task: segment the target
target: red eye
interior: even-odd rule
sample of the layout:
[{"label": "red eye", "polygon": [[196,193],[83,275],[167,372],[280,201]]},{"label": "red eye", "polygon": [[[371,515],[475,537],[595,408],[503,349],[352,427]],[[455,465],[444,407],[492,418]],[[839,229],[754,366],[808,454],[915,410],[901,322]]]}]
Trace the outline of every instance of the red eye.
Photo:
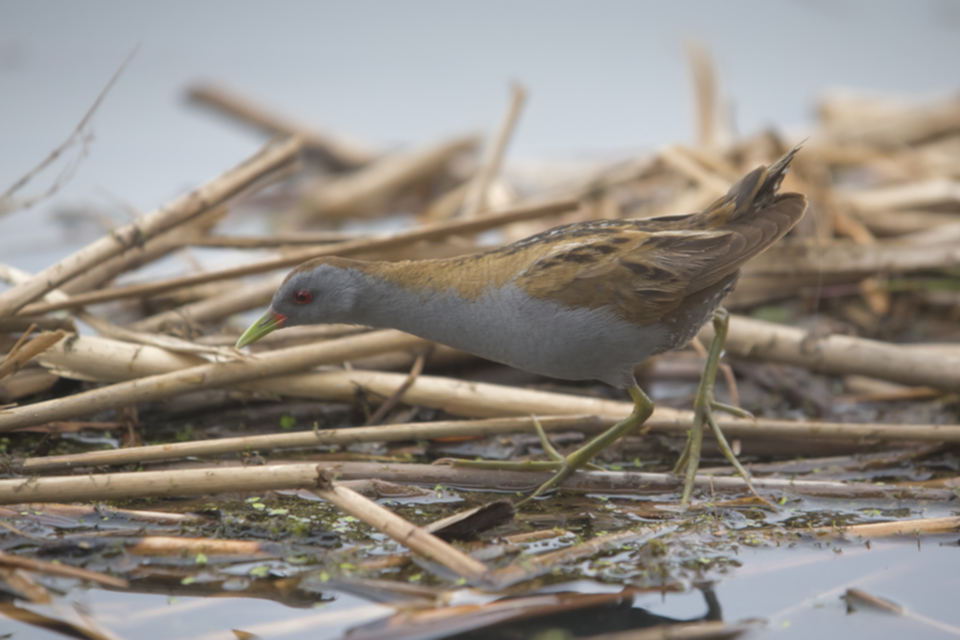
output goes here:
[{"label": "red eye", "polygon": [[309,291],[305,290],[301,290],[296,292],[293,297],[295,302],[299,304],[306,304],[310,303],[311,299],[311,295]]}]

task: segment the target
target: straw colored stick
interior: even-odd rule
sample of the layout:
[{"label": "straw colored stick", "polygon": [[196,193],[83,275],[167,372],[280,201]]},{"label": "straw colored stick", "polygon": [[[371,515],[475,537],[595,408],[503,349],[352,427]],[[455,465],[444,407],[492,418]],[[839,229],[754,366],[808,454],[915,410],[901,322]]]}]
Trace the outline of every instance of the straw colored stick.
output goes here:
[{"label": "straw colored stick", "polygon": [[785,276],[805,275],[818,277],[836,275],[847,276],[846,281],[857,281],[861,276],[883,272],[901,272],[950,267],[960,262],[960,249],[955,238],[947,235],[951,228],[940,227],[944,239],[935,243],[903,243],[903,239],[878,241],[873,244],[861,244],[838,242],[823,247],[811,244],[783,242],[779,244],[776,252],[764,254],[753,260],[745,271],[751,275],[757,274]]},{"label": "straw colored stick", "polygon": [[114,288],[73,296],[65,301],[30,305],[23,309],[24,314],[45,313],[51,311],[131,297],[143,297],[178,288],[296,266],[309,259],[329,255],[353,255],[402,247],[420,241],[436,241],[452,235],[476,233],[514,222],[565,213],[579,208],[579,200],[566,198],[544,202],[520,205],[497,211],[473,219],[444,221],[421,225],[409,230],[390,235],[334,244],[323,247],[299,250],[280,257],[272,258],[237,267],[145,284]]},{"label": "straw colored stick", "polygon": [[660,151],[658,158],[666,164],[692,180],[698,183],[715,197],[719,197],[728,191],[732,183],[704,167],[679,145],[670,145]]},{"label": "straw colored stick", "polygon": [[945,204],[955,204],[960,201],[960,181],[943,178],[935,178],[926,181],[914,182],[901,185],[879,187],[872,189],[856,191],[834,191],[837,199],[850,205],[861,211],[908,209],[923,209]]},{"label": "straw colored stick", "polygon": [[479,143],[479,136],[469,135],[445,140],[423,148],[387,155],[352,173],[331,179],[316,187],[305,195],[303,205],[306,215],[316,217],[344,217],[348,215],[366,216],[383,213],[382,208],[405,187],[416,181],[434,174],[441,170],[452,157],[475,148]]},{"label": "straw colored stick", "polygon": [[0,379],[15,372],[21,368],[32,359],[58,342],[66,335],[62,329],[54,332],[45,331],[25,344],[19,346],[10,352],[0,364]]},{"label": "straw colored stick", "polygon": [[836,141],[849,146],[871,145],[898,150],[904,145],[913,144],[960,131],[960,99],[954,98],[926,105],[916,105],[883,103],[874,97],[828,96],[822,100],[819,109],[821,117],[825,122],[826,133]]},{"label": "straw colored stick", "polygon": [[227,291],[223,293],[144,318],[131,324],[130,328],[137,331],[157,331],[165,326],[183,323],[190,325],[199,325],[220,320],[233,314],[268,305],[277,289],[282,283],[287,274],[277,274],[256,282]]},{"label": "straw colored stick", "polygon": [[377,158],[377,153],[363,145],[323,131],[314,126],[277,113],[267,106],[259,103],[249,97],[221,85],[209,84],[202,84],[191,87],[188,91],[190,99],[226,114],[263,131],[270,135],[301,136],[307,149],[325,158],[336,169],[350,169],[365,165]]},{"label": "straw colored stick", "polygon": [[[0,480],[0,504],[90,501],[168,496],[206,495],[219,493],[260,492],[271,490],[314,489],[319,485],[321,471],[330,470],[343,481],[377,479],[402,484],[415,484],[434,487],[438,484],[468,490],[485,490],[519,492],[533,491],[550,477],[553,472],[488,470],[438,465],[369,463],[361,462],[297,463],[256,466],[231,466],[120,473],[23,478]],[[753,478],[752,483],[757,490],[775,493],[848,499],[855,498],[883,500],[925,500],[948,501],[954,499],[956,493],[951,489],[921,488],[864,483]],[[642,493],[681,491],[685,479],[674,474],[613,471],[579,471],[560,484],[563,489],[581,492]],[[741,477],[696,476],[695,484],[698,489],[740,493],[749,490]]]},{"label": "straw colored stick", "polygon": [[[485,436],[521,432],[535,433],[533,419],[529,417],[400,424],[396,425],[308,431],[167,444],[26,459],[20,467],[24,473],[61,468],[88,466],[117,465],[230,453],[338,445],[346,446],[352,444],[375,441],[382,442],[415,441],[449,437]],[[595,431],[611,426],[616,418],[601,418],[594,416],[545,416],[539,418],[544,429],[549,432],[573,429]]]},{"label": "straw colored stick", "polygon": [[960,516],[949,516],[951,517],[927,518],[879,523],[858,524],[839,528],[833,527],[819,527],[814,529],[814,533],[819,536],[827,535],[839,537],[847,537],[856,536],[866,538],[871,538],[897,536],[917,536],[921,534],[933,535],[960,531]]},{"label": "straw colored stick", "polygon": [[198,344],[172,336],[160,334],[143,332],[113,325],[101,319],[84,312],[76,312],[77,318],[94,329],[102,336],[130,343],[154,346],[176,353],[188,353],[203,354],[216,357],[222,360],[234,360],[240,357],[235,349]]},{"label": "straw colored stick", "polygon": [[193,246],[251,249],[256,248],[267,248],[342,242],[361,239],[368,234],[356,232],[326,231],[322,232],[300,232],[293,234],[275,234],[268,236],[238,236],[202,235],[192,238],[188,243]]},{"label": "straw colored stick", "polygon": [[202,237],[226,215],[229,207],[221,205],[201,214],[191,221],[148,240],[141,245],[129,249],[120,255],[114,257],[84,272],[63,285],[59,290],[71,295],[98,289],[121,274],[140,267],[160,259],[174,251],[190,245],[197,237]]},{"label": "straw colored stick", "polygon": [[[606,419],[621,418],[630,412],[631,403],[421,375],[405,393],[404,400],[407,404],[442,409],[454,415],[477,417],[542,415],[598,415]],[[40,363],[63,376],[110,381],[169,372],[196,362],[196,356],[175,355],[158,348],[121,343],[95,338],[79,337],[69,345],[57,345],[39,357]],[[960,442],[960,427],[941,425],[856,424],[815,422],[807,423],[769,419],[741,420],[726,418],[719,422],[728,435],[804,439],[812,438],[949,442]],[[241,384],[240,389],[328,401],[353,401],[358,386],[386,398],[408,379],[406,375],[372,371],[352,370],[279,376]],[[654,432],[682,434],[690,427],[692,412],[658,407],[646,425]],[[925,357],[924,350],[912,350],[915,357]],[[349,433],[369,433],[354,429]]]},{"label": "straw colored stick", "polygon": [[211,556],[233,555],[263,557],[277,557],[277,552],[272,553],[264,548],[268,543],[251,540],[238,540],[203,538],[190,538],[179,536],[145,536],[123,546],[124,553],[141,556],[194,556],[200,554]]},{"label": "straw colored stick", "polygon": [[334,472],[328,470],[320,473],[318,487],[312,492],[374,528],[415,552],[439,563],[451,571],[473,583],[481,582],[489,572],[488,567],[459,550],[353,490],[332,481]]},{"label": "straw colored stick", "polygon": [[488,191],[493,181],[499,173],[506,150],[523,107],[526,99],[526,89],[521,85],[516,83],[511,86],[511,100],[507,111],[494,139],[487,144],[483,159],[477,172],[469,184],[461,211],[461,216],[465,218],[473,217],[487,208],[487,199]]},{"label": "straw colored stick", "polygon": [[718,144],[718,98],[717,75],[713,57],[703,43],[697,40],[688,39],[683,43],[692,72],[695,98],[695,116],[698,146],[703,149],[714,149]]},{"label": "straw colored stick", "polygon": [[322,364],[338,363],[353,357],[360,357],[397,349],[421,347],[429,343],[421,339],[398,331],[387,330],[310,345],[278,350],[239,362],[208,364],[113,385],[70,396],[7,410],[0,412],[0,432],[57,420],[65,420],[139,402],[150,401],[209,388],[228,386],[252,380],[310,368]]},{"label": "straw colored stick", "polygon": [[[800,329],[743,317],[731,317],[730,328],[725,347],[728,354],[741,357],[803,366],[815,371],[832,374],[857,374],[913,386],[925,386],[953,391],[960,390],[960,357],[953,354],[931,354],[888,343],[842,335],[818,337]],[[712,337],[712,327],[706,327],[699,333],[702,340],[709,341]]]},{"label": "straw colored stick", "polygon": [[269,145],[248,160],[197,189],[150,213],[144,215],[134,222],[114,230],[100,239],[42,271],[29,280],[0,294],[0,318],[12,315],[29,303],[87,270],[169,229],[192,219],[202,213],[249,188],[264,177],[294,162],[301,147],[300,139],[291,139],[278,144]]},{"label": "straw colored stick", "polygon": [[130,587],[128,580],[60,563],[53,563],[31,558],[25,558],[0,551],[0,566],[14,567],[48,575],[85,580],[117,588],[125,589]]}]

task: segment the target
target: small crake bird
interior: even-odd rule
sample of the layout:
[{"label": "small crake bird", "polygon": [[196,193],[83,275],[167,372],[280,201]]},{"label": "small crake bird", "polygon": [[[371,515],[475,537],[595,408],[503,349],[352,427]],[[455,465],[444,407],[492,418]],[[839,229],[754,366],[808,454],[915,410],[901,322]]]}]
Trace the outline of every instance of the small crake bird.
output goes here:
[{"label": "small crake bird", "polygon": [[699,463],[704,424],[711,425],[723,450],[748,482],[749,476],[726,445],[712,410],[750,415],[714,401],[712,390],[726,332],[728,314],[718,306],[737,282],[740,267],[789,232],[807,209],[803,194],[777,193],[797,147],[771,165],[753,170],[702,213],[633,220],[596,220],[560,226],[500,248],[455,258],[391,262],[367,262],[329,256],[307,261],[291,272],[274,296],[269,311],[239,338],[238,349],[281,327],[321,323],[348,323],[400,330],[527,371],[568,380],[596,379],[629,391],[636,405],[631,415],[567,457],[559,456],[539,428],[544,447],[554,462],[537,464],[557,471],[531,498],[551,489],[615,440],[641,426],[655,406],[637,384],[633,367],[652,356],[687,344],[712,315],[716,330],[696,399],[692,431],[675,471],[687,470],[682,500],[688,503]]}]

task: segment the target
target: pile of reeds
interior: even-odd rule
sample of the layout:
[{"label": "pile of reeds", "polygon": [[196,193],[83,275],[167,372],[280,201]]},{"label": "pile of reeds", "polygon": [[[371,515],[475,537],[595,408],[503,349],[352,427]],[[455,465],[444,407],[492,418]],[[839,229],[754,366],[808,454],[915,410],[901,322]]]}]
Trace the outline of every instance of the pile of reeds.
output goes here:
[{"label": "pile of reeds", "polygon": [[[783,187],[809,196],[808,215],[782,243],[748,264],[727,306],[733,310],[726,355],[740,381],[780,393],[787,404],[821,403],[810,415],[835,416],[830,403],[870,406],[874,420],[796,420],[797,412],[772,411],[753,420],[721,419],[724,431],[749,449],[752,440],[778,441],[791,456],[839,443],[847,454],[865,449],[930,450],[960,442],[960,427],[954,426],[960,373],[960,97],[915,102],[839,94],[821,98],[814,126],[792,134],[770,130],[737,139],[725,127],[708,58],[693,51],[699,113],[696,145],[673,144],[641,158],[576,165],[546,162],[504,169],[506,149],[525,97],[516,87],[501,126],[488,136],[463,135],[393,152],[378,152],[290,119],[216,86],[191,88],[191,98],[275,136],[260,152],[193,191],[121,227],[34,275],[0,264],[0,276],[13,286],[0,293],[0,429],[9,436],[115,431],[128,447],[48,456],[49,444],[27,456],[36,439],[9,441],[8,479],[0,480],[0,503],[46,503],[298,489],[311,491],[477,586],[497,590],[609,547],[644,538],[644,530],[626,530],[547,557],[523,558],[496,568],[449,545],[355,492],[349,483],[373,481],[484,490],[529,491],[548,477],[545,473],[501,473],[410,463],[400,456],[382,461],[289,462],[269,453],[354,445],[534,433],[533,413],[548,433],[594,433],[630,413],[630,402],[576,392],[471,380],[435,372],[472,371],[473,357],[399,332],[344,326],[303,327],[270,334],[248,355],[232,349],[242,325],[235,315],[265,306],[288,268],[327,254],[389,260],[457,255],[477,250],[496,233],[497,242],[511,242],[554,225],[587,219],[647,217],[701,210],[750,170],[803,143]],[[171,416],[307,400],[369,409],[355,429],[313,429],[140,446],[149,411]],[[777,498],[808,495],[871,499],[949,499],[956,484],[942,478],[936,487],[762,477],[764,465],[756,465],[758,491]],[[563,492],[675,494],[679,480],[668,473],[617,470],[580,472],[563,484]],[[193,246],[255,251],[235,265],[162,279],[138,278],[137,270]],[[682,437],[691,422],[690,410],[659,407],[649,423],[651,433]],[[643,373],[696,377],[700,360],[666,355]],[[699,476],[700,499],[745,488],[741,479],[720,474]],[[240,236],[228,232],[236,216],[269,216],[274,233]],[[956,530],[957,518],[892,524],[895,531]],[[344,221],[366,230],[399,213],[416,222],[397,232],[342,230]],[[228,462],[255,450],[270,464],[247,466]],[[811,391],[813,379],[832,386],[827,398]],[[900,424],[889,415],[922,416],[915,424]],[[937,410],[910,414],[913,401]],[[5,555],[0,565],[31,568]],[[428,408],[439,420],[417,422]],[[162,465],[190,458],[189,468]],[[132,471],[151,462],[153,471]]]}]

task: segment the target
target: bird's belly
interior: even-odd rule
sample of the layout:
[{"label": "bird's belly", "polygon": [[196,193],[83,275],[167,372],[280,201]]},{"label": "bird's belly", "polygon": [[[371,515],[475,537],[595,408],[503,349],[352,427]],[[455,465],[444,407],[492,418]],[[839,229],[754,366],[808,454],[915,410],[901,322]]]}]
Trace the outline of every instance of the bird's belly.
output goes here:
[{"label": "bird's belly", "polygon": [[414,324],[396,327],[473,354],[546,376],[575,380],[598,379],[618,387],[627,386],[633,382],[632,371],[634,366],[666,348],[670,341],[667,328],[659,324],[642,327],[625,321],[606,309],[572,308],[558,302],[533,298],[514,287],[509,286],[487,292],[476,300],[466,300],[454,294],[439,294],[423,300]]}]

